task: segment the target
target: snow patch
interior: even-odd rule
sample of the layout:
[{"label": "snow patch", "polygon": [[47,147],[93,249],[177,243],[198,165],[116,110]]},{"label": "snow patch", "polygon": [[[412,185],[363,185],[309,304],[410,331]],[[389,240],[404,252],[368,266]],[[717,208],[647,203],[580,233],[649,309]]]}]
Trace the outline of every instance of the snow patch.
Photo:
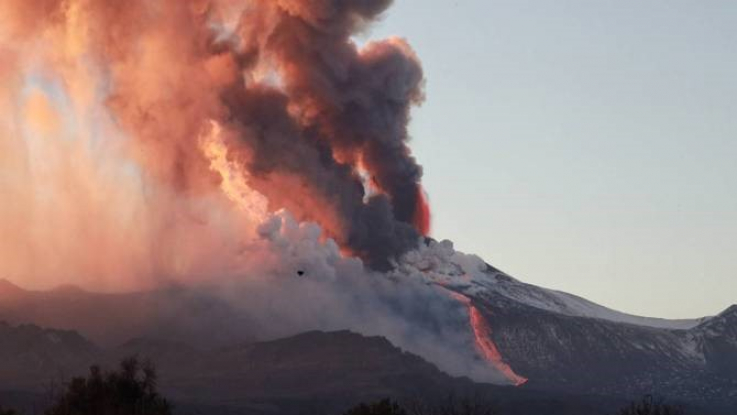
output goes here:
[{"label": "snow patch", "polygon": [[445,240],[440,242],[432,240],[419,248],[405,255],[399,263],[397,272],[406,276],[417,276],[433,284],[437,284],[449,289],[473,296],[485,293],[493,293],[530,307],[570,316],[592,318],[649,327],[677,330],[686,330],[701,324],[705,319],[694,319],[674,320],[636,316],[610,309],[569,293],[548,289],[521,282],[485,263],[480,257],[459,252],[454,249],[452,242]]}]

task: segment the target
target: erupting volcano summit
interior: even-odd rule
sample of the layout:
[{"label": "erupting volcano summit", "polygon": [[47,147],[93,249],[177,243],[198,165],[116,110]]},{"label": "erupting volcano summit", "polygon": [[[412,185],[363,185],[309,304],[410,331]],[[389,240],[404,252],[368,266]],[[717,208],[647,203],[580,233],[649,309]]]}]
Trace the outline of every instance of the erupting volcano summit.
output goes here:
[{"label": "erupting volcano summit", "polygon": [[[418,59],[406,41],[395,37],[358,46],[352,37],[380,16],[392,2],[388,0],[48,0],[33,2],[14,0],[0,3],[2,41],[0,155],[10,174],[3,173],[0,189],[13,203],[0,205],[0,232],[18,237],[0,240],[0,272],[27,286],[43,288],[71,283],[98,290],[156,288],[169,282],[231,284],[229,303],[253,320],[269,320],[251,335],[263,337],[291,334],[300,330],[350,328],[385,336],[459,374],[476,373],[482,380],[497,377],[518,385],[526,381],[507,365],[491,339],[489,324],[468,298],[435,285],[425,269],[399,269],[409,253],[423,248],[439,266],[452,267],[429,248],[430,209],[421,183],[422,170],[408,148],[410,109],[423,101],[424,75]],[[317,306],[303,304],[302,289],[320,299]],[[484,268],[476,258],[469,269],[475,272]],[[269,298],[264,304],[248,295]]]}]

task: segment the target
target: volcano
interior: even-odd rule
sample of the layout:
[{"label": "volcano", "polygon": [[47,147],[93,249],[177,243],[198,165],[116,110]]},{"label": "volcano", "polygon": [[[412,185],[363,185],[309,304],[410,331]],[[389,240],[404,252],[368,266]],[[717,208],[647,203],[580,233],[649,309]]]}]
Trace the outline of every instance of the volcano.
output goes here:
[{"label": "volcano", "polygon": [[[737,319],[737,306],[732,306],[719,315],[688,320],[674,320],[640,317],[618,312],[570,294],[526,284],[483,262],[483,268],[452,250],[451,244],[432,242],[403,265],[423,274],[425,284],[463,297],[471,309],[467,318],[484,318],[486,342],[496,350],[498,362],[489,366],[480,348],[476,365],[499,370],[498,383],[517,386],[497,387],[444,373],[432,362],[395,348],[387,339],[341,333],[294,333],[288,340],[260,341],[244,322],[253,322],[252,317],[214,297],[208,299],[182,288],[124,294],[99,294],[68,288],[49,291],[28,291],[4,281],[0,294],[0,317],[6,320],[74,330],[103,346],[99,348],[68,334],[59,335],[59,358],[45,357],[44,366],[54,362],[60,367],[70,368],[70,354],[77,357],[73,365],[78,371],[83,361],[105,356],[110,363],[122,355],[139,354],[160,362],[165,387],[174,397],[198,397],[190,405],[212,405],[238,398],[241,411],[268,400],[290,414],[290,400],[299,406],[326,404],[336,409],[350,400],[390,395],[400,397],[470,392],[481,393],[502,402],[526,402],[527,408],[543,405],[552,413],[604,413],[617,403],[647,393],[668,397],[701,413],[727,414],[737,403]],[[129,309],[144,309],[155,305],[165,310],[197,309],[200,316],[210,312],[220,323],[214,330],[209,320],[191,321],[165,311],[151,320],[152,313],[126,314]],[[45,331],[21,329],[37,336],[45,351],[51,338]],[[242,383],[228,392],[217,387],[225,378]],[[111,318],[127,330],[111,332],[105,329]],[[7,365],[22,379],[33,377],[17,366]],[[91,314],[102,316],[97,321],[83,317]],[[552,405],[551,400],[568,402],[563,406]],[[304,377],[323,381],[300,382]],[[2,336],[8,338],[7,324]]]},{"label": "volcano", "polygon": [[677,321],[637,317],[610,310],[575,296],[522,283],[483,261],[430,238],[432,212],[422,179],[424,170],[411,151],[409,125],[413,108],[423,103],[425,78],[420,59],[407,41],[396,36],[362,43],[356,39],[387,12],[392,0],[42,0],[3,0],[0,7],[0,275],[0,321],[0,388],[21,392],[12,399],[42,393],[44,378],[83,372],[88,363],[114,361],[122,355],[141,353],[160,363],[163,389],[185,406],[206,405],[208,413],[333,413],[349,401],[386,395],[402,397],[479,392],[509,404],[510,413],[539,413],[543,401],[546,413],[595,413],[604,409],[589,403],[623,400],[642,393],[660,393],[715,413],[736,403],[735,308],[714,317]]}]

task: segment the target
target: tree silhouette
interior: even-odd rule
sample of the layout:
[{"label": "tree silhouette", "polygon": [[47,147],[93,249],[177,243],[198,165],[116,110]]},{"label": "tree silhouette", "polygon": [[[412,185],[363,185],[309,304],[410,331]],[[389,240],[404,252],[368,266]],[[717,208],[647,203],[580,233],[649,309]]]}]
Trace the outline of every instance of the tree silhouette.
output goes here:
[{"label": "tree silhouette", "polygon": [[651,395],[645,395],[640,401],[631,403],[626,407],[622,408],[617,415],[685,415],[685,412],[681,408],[667,404],[665,404],[664,400],[660,398],[656,398]]},{"label": "tree silhouette", "polygon": [[410,415],[496,415],[498,412],[494,404],[478,396],[468,397],[460,397],[450,394],[442,401],[436,402],[431,404],[423,401],[416,401],[408,403],[408,411]]},{"label": "tree silhouette", "polygon": [[66,392],[56,399],[52,407],[46,411],[46,415],[171,415],[171,405],[156,392],[156,373],[154,367],[149,363],[140,363],[137,358],[129,358],[123,360],[118,371],[103,372],[98,366],[91,366],[89,376],[74,378],[68,385]]},{"label": "tree silhouette", "polygon": [[451,394],[445,400],[433,403],[429,403],[422,401],[411,401],[407,403],[406,409],[391,400],[387,399],[371,404],[359,404],[344,415],[497,415],[496,407],[490,403],[475,397],[472,398],[466,397],[459,399]]},{"label": "tree silhouette", "polygon": [[378,402],[370,404],[365,404],[363,403],[349,410],[345,415],[407,415],[407,412],[395,402],[389,399],[385,399]]}]

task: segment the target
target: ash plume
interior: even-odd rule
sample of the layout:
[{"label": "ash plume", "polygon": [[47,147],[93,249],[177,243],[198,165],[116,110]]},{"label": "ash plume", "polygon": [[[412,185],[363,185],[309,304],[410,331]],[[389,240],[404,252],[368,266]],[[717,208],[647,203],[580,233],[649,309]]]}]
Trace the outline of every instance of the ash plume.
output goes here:
[{"label": "ash plume", "polygon": [[[365,1],[229,1],[177,0],[120,2],[105,0],[46,0],[38,3],[13,0],[3,3],[5,43],[20,55],[22,71],[29,60],[62,76],[62,82],[90,86],[90,77],[97,85],[93,91],[67,91],[71,94],[100,94],[114,122],[130,139],[128,151],[143,165],[145,174],[186,195],[199,194],[218,183],[196,142],[199,134],[212,120],[231,133],[227,143],[229,157],[250,173],[253,188],[267,197],[271,212],[286,208],[300,220],[316,221],[344,248],[377,268],[387,268],[390,261],[415,246],[420,235],[427,232],[429,219],[420,184],[421,170],[407,147],[410,107],[422,101],[422,68],[409,46],[398,38],[356,47],[350,36],[375,19],[392,3],[384,0]],[[369,183],[362,183],[361,172],[366,171]]]},{"label": "ash plume", "polygon": [[[501,375],[480,362],[476,348],[487,330],[481,321],[476,334],[468,328],[469,308],[426,277],[436,267],[481,276],[484,262],[423,241],[429,230],[430,210],[421,184],[422,170],[408,149],[410,109],[423,101],[423,70],[411,47],[399,37],[358,46],[351,38],[379,18],[392,2],[388,0],[7,0],[0,2],[0,250],[0,276],[36,289],[72,283],[98,292],[144,290],[175,285],[192,289],[191,297],[224,301],[235,314],[233,331],[249,331],[244,337],[271,338],[314,329],[351,329],[385,336],[403,348],[424,356],[451,373],[498,381]],[[139,314],[161,314],[160,321],[204,321],[204,326],[219,327],[207,315],[187,316],[187,302],[160,311],[158,303]]]}]

